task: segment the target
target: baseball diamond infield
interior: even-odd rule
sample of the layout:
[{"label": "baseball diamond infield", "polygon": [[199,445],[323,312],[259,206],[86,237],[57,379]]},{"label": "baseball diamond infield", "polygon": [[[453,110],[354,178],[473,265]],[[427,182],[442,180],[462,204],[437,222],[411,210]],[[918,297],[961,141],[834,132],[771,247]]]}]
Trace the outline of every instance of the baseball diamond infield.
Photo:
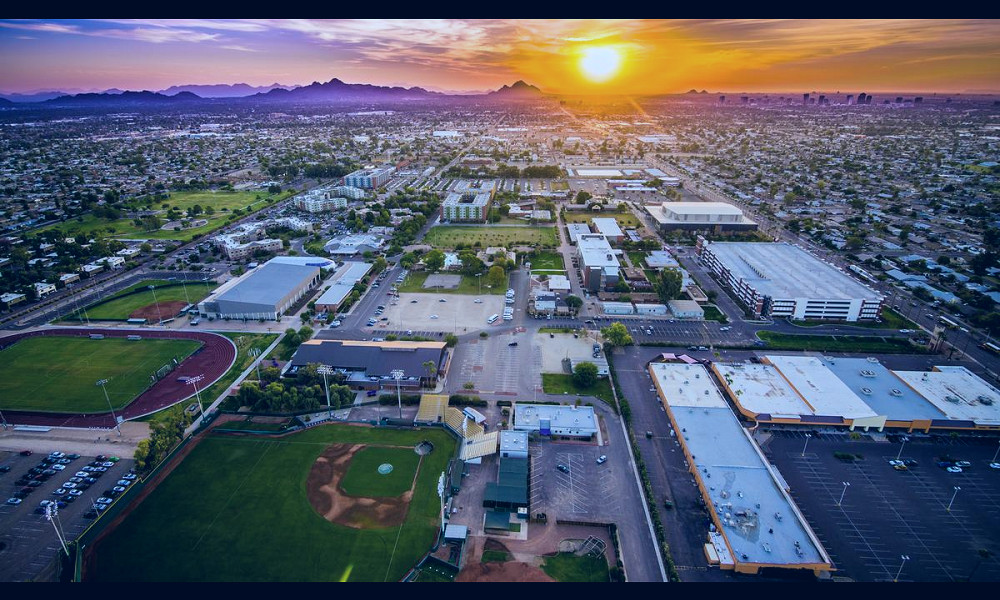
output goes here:
[{"label": "baseball diamond infield", "polygon": [[[127,420],[138,418],[177,403],[193,395],[193,387],[178,379],[204,375],[199,388],[205,388],[224,375],[237,359],[237,349],[230,339],[216,333],[152,329],[100,328],[74,328],[43,328],[0,338],[0,350],[5,353],[18,350],[11,347],[25,338],[49,337],[68,338],[88,342],[90,335],[99,334],[107,338],[125,338],[137,335],[143,340],[129,342],[139,344],[149,340],[192,340],[200,343],[200,347],[181,360],[171,372],[145,390],[140,387],[137,391],[141,393],[119,410],[115,409],[115,415]],[[3,410],[7,421],[14,424],[93,428],[112,428],[115,422],[110,412],[87,413],[76,411],[51,412],[38,409],[18,407]],[[82,367],[88,380],[78,385],[94,386],[98,378],[104,375],[88,372],[85,360]],[[100,344],[102,340],[95,340],[94,344]],[[151,371],[162,365],[155,365]]]},{"label": "baseball diamond infield", "polygon": [[[166,466],[167,476],[153,478],[142,501],[132,505],[126,517],[114,520],[84,552],[84,581],[398,581],[432,549],[440,530],[441,506],[437,491],[438,480],[456,451],[456,439],[442,428],[395,429],[340,424],[319,426],[278,437],[209,432],[184,456]],[[379,515],[384,521],[348,522],[351,512],[340,511],[341,519],[323,516],[335,507],[331,498],[328,511],[315,505],[324,501],[313,493],[350,469],[350,459],[363,448],[380,449],[387,447],[411,453],[418,461],[410,489],[398,498],[378,498],[378,503],[398,499],[400,505]],[[418,457],[412,448],[425,439],[434,444],[435,451]],[[392,472],[406,469],[400,464]]]}]

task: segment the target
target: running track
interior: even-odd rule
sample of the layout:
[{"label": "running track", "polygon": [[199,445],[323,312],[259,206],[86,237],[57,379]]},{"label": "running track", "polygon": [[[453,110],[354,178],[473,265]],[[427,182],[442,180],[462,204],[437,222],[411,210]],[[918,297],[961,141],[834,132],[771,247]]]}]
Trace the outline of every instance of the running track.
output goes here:
[{"label": "running track", "polygon": [[[47,328],[0,338],[0,351],[25,337],[46,336],[62,336],[85,337],[93,333],[103,334],[107,337],[125,337],[129,335],[140,335],[144,338],[190,339],[202,342],[203,346],[183,361],[166,377],[144,392],[117,414],[127,420],[134,419],[177,403],[194,394],[193,386],[177,381],[178,377],[204,375],[204,379],[199,384],[199,390],[206,388],[224,375],[235,362],[237,351],[233,343],[226,337],[208,332],[155,330],[148,329],[58,328]],[[3,411],[8,423],[57,427],[98,428],[107,429],[114,427],[115,423],[111,413],[89,414],[50,413],[29,411]]]}]

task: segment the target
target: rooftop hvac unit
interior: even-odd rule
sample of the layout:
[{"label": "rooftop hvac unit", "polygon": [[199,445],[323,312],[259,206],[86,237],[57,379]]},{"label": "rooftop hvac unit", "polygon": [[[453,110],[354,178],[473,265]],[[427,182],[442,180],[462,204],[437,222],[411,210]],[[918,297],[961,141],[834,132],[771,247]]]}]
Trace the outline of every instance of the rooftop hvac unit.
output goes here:
[{"label": "rooftop hvac unit", "polygon": [[901,397],[903,394],[901,390],[894,388],[890,390],[890,395],[896,397]]},{"label": "rooftop hvac unit", "polygon": [[862,387],[861,390],[862,393],[866,395],[870,395],[872,394],[872,390],[871,389],[866,387]]},{"label": "rooftop hvac unit", "polygon": [[956,396],[950,395],[945,395],[945,400],[949,402],[956,403],[960,402],[960,398]]},{"label": "rooftop hvac unit", "polygon": [[870,378],[874,378],[876,377],[876,373],[874,371],[868,370],[861,370],[860,373],[863,377]]},{"label": "rooftop hvac unit", "polygon": [[981,395],[976,398],[980,403],[987,406],[992,406],[994,403],[994,401],[990,396]]},{"label": "rooftop hvac unit", "polygon": [[867,359],[866,359],[869,363],[878,364],[879,362],[877,358],[875,357],[867,357]]}]

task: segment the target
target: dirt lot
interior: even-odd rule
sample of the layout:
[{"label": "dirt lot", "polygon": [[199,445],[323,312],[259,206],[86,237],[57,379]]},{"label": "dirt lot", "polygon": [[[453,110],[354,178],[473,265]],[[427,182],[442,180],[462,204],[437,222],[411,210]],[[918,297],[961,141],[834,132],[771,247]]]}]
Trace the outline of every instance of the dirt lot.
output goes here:
[{"label": "dirt lot", "polygon": [[148,305],[132,312],[128,318],[144,318],[151,323],[155,323],[165,319],[176,317],[187,304],[183,301],[167,301]]},{"label": "dirt lot", "polygon": [[534,336],[534,344],[541,349],[542,363],[542,372],[549,373],[563,373],[562,362],[565,357],[588,359],[592,357],[592,346],[597,340],[593,337],[586,337],[574,338],[572,334],[556,333],[552,334],[539,334]]},{"label": "dirt lot", "polygon": [[398,498],[360,498],[346,495],[340,488],[340,481],[346,472],[352,458],[365,445],[332,444],[317,458],[307,478],[307,495],[310,503],[318,513],[331,522],[357,529],[398,526],[404,522],[413,492],[412,488]]},{"label": "dirt lot", "polygon": [[[437,331],[442,331],[462,333],[490,327],[485,323],[490,315],[503,313],[504,301],[503,297],[486,295],[478,296],[451,294],[446,295],[417,293],[402,293],[396,305],[388,305],[383,316],[390,320],[379,322],[390,330]],[[475,303],[475,298],[480,298],[483,303]],[[500,318],[495,324],[504,323]],[[431,315],[437,315],[437,319],[432,319]],[[447,302],[440,302],[442,298]]]}]

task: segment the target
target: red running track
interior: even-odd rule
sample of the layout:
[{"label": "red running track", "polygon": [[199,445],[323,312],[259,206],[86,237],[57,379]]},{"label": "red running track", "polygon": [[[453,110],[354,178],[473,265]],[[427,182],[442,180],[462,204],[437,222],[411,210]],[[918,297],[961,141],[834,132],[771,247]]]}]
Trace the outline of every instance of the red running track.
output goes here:
[{"label": "red running track", "polygon": [[[226,373],[236,360],[237,349],[229,339],[221,335],[205,332],[139,329],[69,328],[51,328],[17,334],[0,338],[0,349],[5,348],[26,337],[47,336],[63,336],[86,337],[92,334],[102,334],[108,337],[126,337],[130,335],[140,335],[145,338],[190,339],[202,342],[202,347],[180,363],[169,375],[144,392],[117,414],[127,420],[137,418],[177,403],[194,393],[193,386],[176,380],[181,377],[205,376],[199,384],[199,390],[209,386]],[[41,426],[109,429],[116,425],[110,412],[99,414],[52,413],[31,411],[3,411],[8,423]],[[202,398],[206,405],[214,399]]]}]

